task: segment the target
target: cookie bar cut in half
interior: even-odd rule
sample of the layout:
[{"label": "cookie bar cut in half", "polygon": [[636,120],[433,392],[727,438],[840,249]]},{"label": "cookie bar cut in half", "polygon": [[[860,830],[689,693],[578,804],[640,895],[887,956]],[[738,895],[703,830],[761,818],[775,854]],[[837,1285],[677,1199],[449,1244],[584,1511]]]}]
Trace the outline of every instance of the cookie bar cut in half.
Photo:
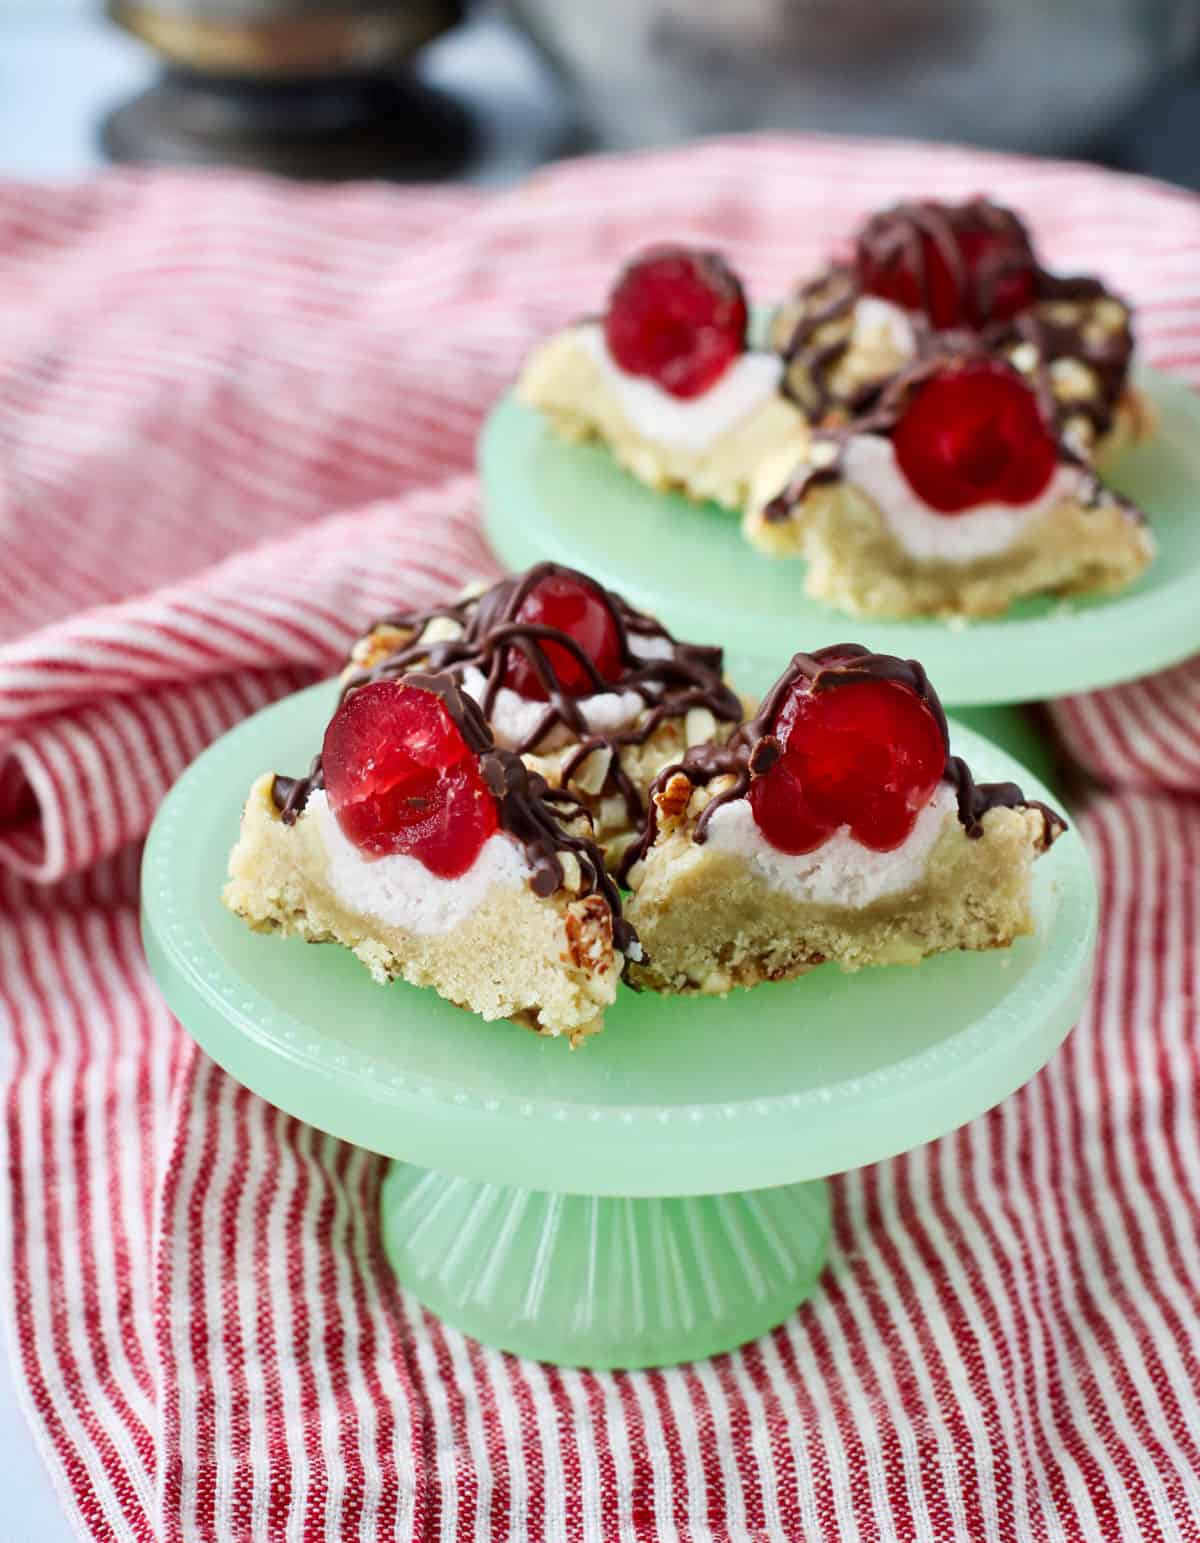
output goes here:
[{"label": "cookie bar cut in half", "polygon": [[340,943],[354,952],[379,983],[402,977],[488,1019],[510,1018],[546,1035],[565,1035],[574,1043],[601,1028],[603,1011],[612,1004],[625,960],[641,954],[582,808],[568,794],[553,792],[510,751],[497,748],[479,708],[448,674],[417,674],[348,685],[324,735],[322,750],[308,776],[296,781],[266,773],[251,787],[223,898],[253,929]]},{"label": "cookie bar cut in half", "polygon": [[414,671],[447,672],[480,708],[497,745],[516,752],[551,787],[573,793],[593,819],[595,835],[612,866],[643,825],[648,791],[661,769],[694,745],[724,740],[744,716],[741,700],[722,678],[722,649],[678,641],[654,618],[638,612],[582,572],[544,562],[457,601],[381,620],[355,646],[346,680],[405,679]]},{"label": "cookie bar cut in half", "polygon": [[779,456],[761,468],[742,525],[750,542],[771,556],[807,558],[806,592],[854,615],[896,617],[926,614],[975,617],[1003,612],[1020,596],[1117,591],[1132,582],[1153,558],[1156,546],[1141,513],[1102,484],[1088,462],[1059,431],[1044,393],[1011,365],[971,348],[930,357],[896,377],[873,413],[844,428],[817,432],[805,460],[790,469]]},{"label": "cookie bar cut in half", "polygon": [[735,509],[743,507],[752,473],[762,457],[782,447],[802,451],[808,432],[803,414],[780,393],[784,364],[775,351],[751,348],[747,340],[749,313],[741,284],[718,254],[674,245],[651,249],[630,265],[617,280],[603,317],[573,325],[540,346],[527,362],[517,387],[518,397],[545,415],[559,435],[572,440],[600,439],[627,470],[654,489],[678,489],[699,500],[711,499]]},{"label": "cookie bar cut in half", "polygon": [[968,333],[992,356],[1008,360],[1043,389],[1065,434],[1084,454],[1105,458],[1153,431],[1153,408],[1130,382],[1133,338],[1130,308],[1095,277],[1065,277],[1051,273],[1039,262],[1026,226],[1014,212],[980,197],[964,203],[906,202],[875,214],[860,232],[849,256],[803,284],[774,316],[770,336],[787,363],[786,389],[815,423],[837,424],[869,410],[892,375],[943,346],[946,335]]},{"label": "cookie bar cut in half", "polygon": [[646,950],[646,960],[631,971],[631,981],[659,991],[715,994],[803,974],[828,960],[851,972],[867,965],[912,964],[942,950],[1003,948],[1032,931],[1031,864],[1066,828],[1060,817],[1010,784],[976,784],[963,761],[949,755],[946,722],[937,698],[919,665],[848,644],[795,656],[756,716],[724,747],[699,749],[661,775],[642,844],[629,853],[630,917]]}]

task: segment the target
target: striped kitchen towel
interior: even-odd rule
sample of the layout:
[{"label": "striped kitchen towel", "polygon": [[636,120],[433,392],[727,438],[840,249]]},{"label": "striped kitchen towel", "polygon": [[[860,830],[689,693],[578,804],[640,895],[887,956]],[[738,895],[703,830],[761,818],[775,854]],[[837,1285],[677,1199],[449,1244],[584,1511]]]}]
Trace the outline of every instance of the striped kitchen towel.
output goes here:
[{"label": "striped kitchen towel", "polygon": [[763,296],[779,292],[880,202],[917,190],[954,198],[985,189],[1027,211],[1052,263],[1100,271],[1138,303],[1145,356],[1200,383],[1200,203],[1184,193],[1091,169],[948,149],[820,139],[752,139],[554,167],[513,192],[300,189],[223,174],[105,176],[79,187],[0,185],[0,1023],[11,1046],[3,1109],[5,1314],[31,1422],[81,1537],[166,1543],[409,1540],[1025,1543],[1200,1538],[1200,1006],[1200,662],[1052,709],[1064,746],[1092,779],[1079,819],[1103,886],[1100,968],[1085,1016],[1066,1046],[1023,1091],[952,1137],[837,1181],[833,1259],[816,1295],[770,1336],[708,1362],[637,1375],[565,1372],[486,1350],[441,1325],[397,1288],[382,1258],[375,1218],[382,1162],[299,1124],[237,1086],[192,1046],[159,999],[141,953],[136,914],[137,849],[164,790],[201,747],[246,713],[328,670],[368,618],[495,569],[477,529],[472,447],[483,414],[534,340],[602,295],[621,254],[666,235],[720,244]]}]

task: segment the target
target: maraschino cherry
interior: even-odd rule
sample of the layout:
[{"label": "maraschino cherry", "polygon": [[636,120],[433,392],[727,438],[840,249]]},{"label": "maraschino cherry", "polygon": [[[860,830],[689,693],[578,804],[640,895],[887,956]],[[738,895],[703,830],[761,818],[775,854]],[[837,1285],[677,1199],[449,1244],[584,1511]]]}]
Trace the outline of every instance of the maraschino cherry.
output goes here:
[{"label": "maraschino cherry", "polygon": [[[924,313],[938,330],[964,326],[978,329],[992,321],[1007,320],[1034,303],[1037,291],[1035,259],[1021,223],[1007,211],[993,210],[1000,218],[988,219],[982,211],[973,217],[973,205],[957,208],[932,204],[924,206],[941,230],[941,240],[915,223],[903,208],[879,214],[868,226],[856,250],[856,268],[863,290],[907,309]],[[908,240],[895,239],[904,231]],[[888,255],[879,256],[881,246]]]},{"label": "maraschino cherry", "polygon": [[1036,395],[1015,369],[998,361],[972,360],[936,373],[913,390],[892,432],[896,458],[906,479],[923,501],[942,514],[955,515],[987,502],[1022,506],[1042,494],[1058,465],[1058,445],[1044,419]]},{"label": "maraschino cherry", "polygon": [[784,753],[766,773],[753,779],[748,796],[757,826],[769,842],[783,852],[800,854],[812,851],[845,825],[860,844],[876,851],[892,851],[906,839],[944,774],[946,751],[941,728],[930,706],[905,683],[887,679],[860,680],[814,690],[811,682],[802,678],[793,685],[777,716],[773,732]]},{"label": "maraschino cherry", "polygon": [[744,350],[749,311],[741,284],[718,254],[679,246],[654,248],[626,268],[611,294],[604,324],[605,339],[612,358],[628,374],[647,377],[676,398],[690,399],[708,390]]},{"label": "maraschino cherry", "polygon": [[[570,637],[585,653],[604,683],[614,683],[622,673],[620,633],[610,604],[595,583],[570,573],[548,573],[536,582],[522,600],[514,620],[557,629]],[[598,689],[581,663],[562,643],[534,639],[556,675],[560,691],[569,696],[587,696]],[[549,695],[531,659],[517,646],[509,651],[504,683],[528,700],[547,701]]]},{"label": "maraschino cherry", "polygon": [[352,843],[371,858],[404,853],[417,859],[434,875],[447,879],[459,877],[472,867],[484,843],[499,827],[496,801],[484,783],[477,756],[471,751],[442,701],[433,692],[386,678],[352,691],[337,709],[325,733],[322,757],[326,794],[339,827]]}]

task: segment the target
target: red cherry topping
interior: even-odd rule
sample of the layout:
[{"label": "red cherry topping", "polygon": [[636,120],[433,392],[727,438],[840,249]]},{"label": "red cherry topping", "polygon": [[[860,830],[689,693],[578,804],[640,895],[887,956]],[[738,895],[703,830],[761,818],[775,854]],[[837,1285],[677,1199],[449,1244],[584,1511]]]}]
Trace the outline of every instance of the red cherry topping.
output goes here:
[{"label": "red cherry topping", "polygon": [[498,829],[497,804],[483,781],[478,761],[437,695],[397,680],[379,680],[352,692],[339,706],[325,733],[322,760],[327,797],[341,830],[354,845],[372,857],[403,853],[414,857],[439,878],[456,878],[470,869],[487,839]]},{"label": "red cherry topping", "polygon": [[[573,575],[551,573],[538,580],[521,601],[514,620],[558,629],[577,643],[590,660],[604,682],[611,683],[619,679],[622,672],[620,635],[611,607],[595,584]],[[594,683],[576,657],[560,643],[535,639],[554,671],[562,691],[569,696],[586,696],[596,692]],[[548,701],[548,693],[528,655],[513,647],[509,653],[504,683],[529,700]]]},{"label": "red cherry topping", "polygon": [[943,775],[946,753],[940,726],[928,704],[902,682],[881,679],[854,682],[814,691],[806,680],[794,685],[776,720],[775,731],[785,753],[771,769],[751,783],[749,798],[757,825],[769,842],[784,852],[809,852],[845,825],[857,841],[875,851],[893,850],[905,840]]},{"label": "red cherry topping", "polygon": [[611,294],[604,325],[606,342],[613,359],[626,373],[649,377],[668,393],[687,400],[708,390],[744,350],[749,310],[739,281],[717,254],[680,247],[655,248],[625,269]]},{"label": "red cherry topping", "polygon": [[[888,255],[880,257],[869,240],[860,241],[857,253],[858,276],[864,290],[912,311],[923,311],[937,330],[966,326],[977,329],[992,321],[1009,319],[1036,300],[1037,282],[1032,251],[1016,218],[1008,231],[968,222],[946,224],[944,238],[952,247],[951,253],[930,232],[913,228],[909,240],[888,242]],[[889,231],[889,222],[903,217],[884,215],[871,228],[880,236]]]},{"label": "red cherry topping", "polygon": [[912,489],[931,507],[950,516],[990,501],[1021,506],[1038,497],[1048,485],[1058,462],[1058,444],[1044,421],[1035,393],[1012,368],[997,362],[981,360],[950,368],[916,387],[892,433],[897,460]]},{"label": "red cherry topping", "polygon": [[767,773],[754,779],[749,788],[748,797],[756,824],[774,847],[786,853],[797,855],[809,852],[821,845],[832,832],[828,825],[815,816],[804,797],[802,785],[785,756]]}]

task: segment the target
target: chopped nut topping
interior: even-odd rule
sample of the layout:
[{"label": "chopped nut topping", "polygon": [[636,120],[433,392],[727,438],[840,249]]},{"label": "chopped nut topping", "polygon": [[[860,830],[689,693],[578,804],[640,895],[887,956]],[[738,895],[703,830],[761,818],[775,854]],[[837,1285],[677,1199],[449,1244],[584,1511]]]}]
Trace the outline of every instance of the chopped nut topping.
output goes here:
[{"label": "chopped nut topping", "polygon": [[687,711],[685,722],[686,741],[689,748],[709,741],[716,731],[716,719],[709,709],[702,707],[693,707]]},{"label": "chopped nut topping", "polygon": [[1039,308],[1040,314],[1048,321],[1054,324],[1069,327],[1076,325],[1081,318],[1084,308],[1079,301],[1044,301]]},{"label": "chopped nut topping", "polygon": [[446,641],[459,637],[462,631],[461,624],[451,617],[443,617],[439,616],[430,620],[421,634],[420,642],[431,645],[438,642]]},{"label": "chopped nut topping", "polygon": [[565,918],[565,930],[569,960],[575,967],[591,974],[606,968],[612,948],[612,916],[607,903],[600,897],[593,894],[571,904]]},{"label": "chopped nut topping", "polygon": [[1078,360],[1071,358],[1059,358],[1051,364],[1050,371],[1054,392],[1061,400],[1074,401],[1093,397],[1096,393],[1097,383],[1093,372]]},{"label": "chopped nut topping", "polygon": [[1120,331],[1127,325],[1127,311],[1123,304],[1111,298],[1105,298],[1095,303],[1092,314],[1094,319],[1108,334]]},{"label": "chopped nut topping", "polygon": [[409,642],[410,634],[408,630],[381,624],[355,642],[350,657],[350,664],[353,670],[367,670]]},{"label": "chopped nut topping", "polygon": [[599,746],[591,752],[571,775],[571,785],[577,791],[589,796],[594,796],[599,794],[607,778],[612,760],[612,750],[606,746]]},{"label": "chopped nut topping", "polygon": [[596,818],[598,826],[603,829],[619,828],[627,818],[625,802],[620,796],[615,795],[604,799],[601,803]]},{"label": "chopped nut topping", "polygon": [[582,885],[582,874],[578,860],[574,853],[567,851],[559,853],[558,861],[563,875],[562,886],[568,893],[578,893]]},{"label": "chopped nut topping", "polygon": [[660,823],[665,826],[676,823],[685,815],[693,793],[693,784],[683,772],[675,772],[655,795],[655,802],[658,808]]}]

